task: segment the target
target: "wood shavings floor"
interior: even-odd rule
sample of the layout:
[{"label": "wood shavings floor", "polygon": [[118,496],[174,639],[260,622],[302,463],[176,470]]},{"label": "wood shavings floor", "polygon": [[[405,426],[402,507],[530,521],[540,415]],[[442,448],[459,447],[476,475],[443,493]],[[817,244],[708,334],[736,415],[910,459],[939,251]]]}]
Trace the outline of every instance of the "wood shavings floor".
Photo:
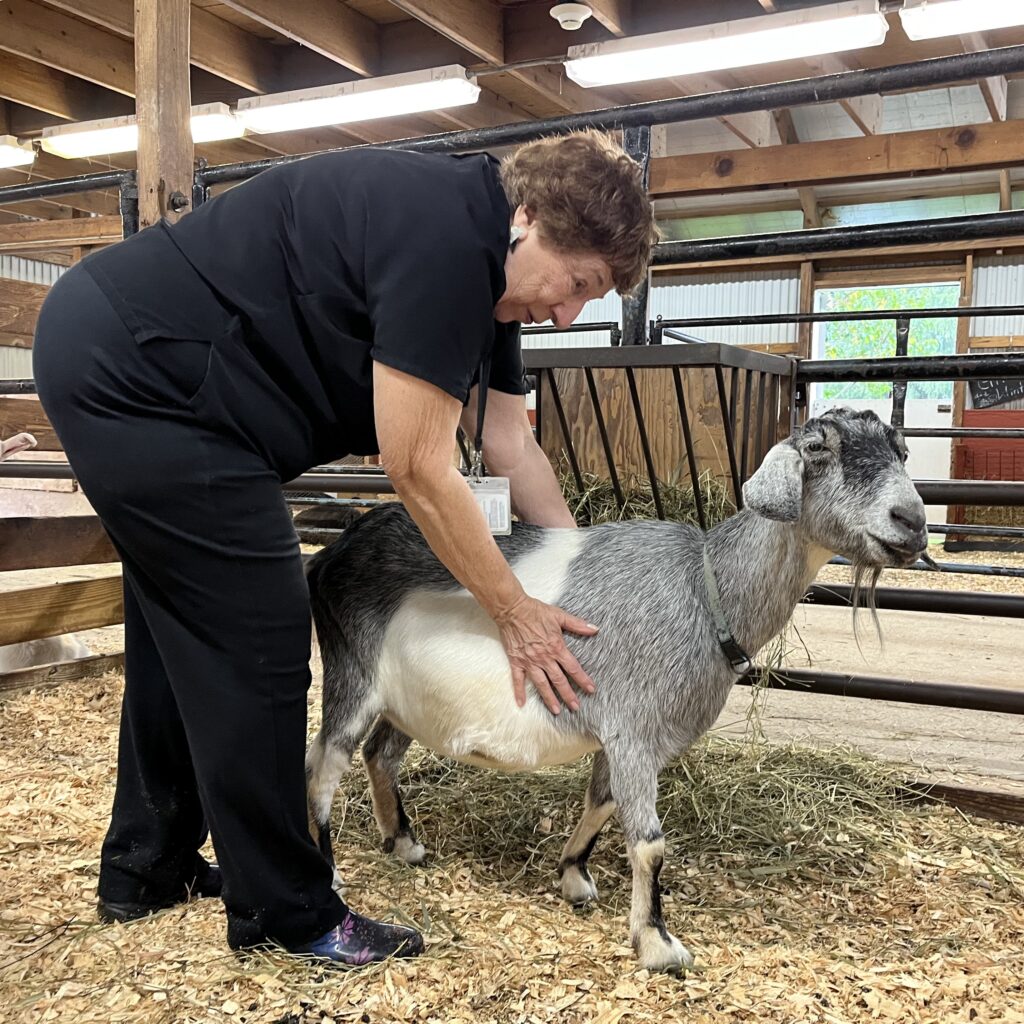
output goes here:
[{"label": "wood shavings floor", "polygon": [[[586,764],[536,777],[504,777],[414,757],[407,773],[408,806],[434,856],[425,870],[396,865],[376,849],[361,767],[351,774],[335,814],[341,867],[353,905],[370,914],[411,919],[426,930],[429,952],[418,961],[347,973],[297,966],[273,955],[241,963],[226,949],[220,904],[205,900],[129,926],[100,926],[93,915],[99,852],[112,790],[120,679],[114,675],[49,691],[19,694],[0,706],[0,1020],[7,1022],[259,1022],[263,1024],[522,1022],[828,1022],[877,1021],[1006,1024],[1024,1023],[1024,830],[965,819],[947,808],[918,806],[876,818],[867,806],[852,815],[827,802],[843,787],[841,770],[831,778],[828,760],[807,762],[821,783],[817,806],[802,803],[759,826],[749,811],[767,801],[789,762],[785,756],[764,764],[764,776],[724,828],[717,814],[748,782],[709,793],[680,767],[671,771],[660,800],[671,848],[663,877],[667,923],[697,954],[699,971],[677,980],[639,970],[625,941],[629,884],[621,837],[614,827],[601,839],[593,866],[603,901],[590,911],[574,913],[557,898],[552,880],[559,847],[574,823],[587,773]],[[729,763],[719,757],[705,783]],[[811,823],[789,827],[787,814]]]}]

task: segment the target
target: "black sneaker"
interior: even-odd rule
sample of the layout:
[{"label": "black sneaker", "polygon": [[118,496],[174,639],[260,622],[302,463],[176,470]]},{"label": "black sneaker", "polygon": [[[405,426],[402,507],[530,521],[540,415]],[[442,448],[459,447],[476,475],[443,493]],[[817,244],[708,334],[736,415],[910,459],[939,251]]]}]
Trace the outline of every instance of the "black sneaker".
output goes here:
[{"label": "black sneaker", "polygon": [[418,956],[423,952],[424,945],[421,933],[409,928],[377,922],[347,909],[345,918],[340,924],[313,942],[290,950],[291,953],[350,966],[358,966],[381,961],[392,957],[407,958]]}]

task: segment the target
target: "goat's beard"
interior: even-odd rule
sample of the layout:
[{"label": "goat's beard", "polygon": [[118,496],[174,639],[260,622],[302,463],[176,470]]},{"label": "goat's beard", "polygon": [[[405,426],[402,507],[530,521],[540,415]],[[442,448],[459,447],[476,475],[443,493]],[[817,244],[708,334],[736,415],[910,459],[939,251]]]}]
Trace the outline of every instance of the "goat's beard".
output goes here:
[{"label": "goat's beard", "polygon": [[885,646],[876,607],[876,591],[878,582],[883,570],[881,566],[854,562],[853,569],[852,612],[854,637],[859,651],[863,655],[860,638],[858,612],[863,606],[869,610],[879,644]]}]

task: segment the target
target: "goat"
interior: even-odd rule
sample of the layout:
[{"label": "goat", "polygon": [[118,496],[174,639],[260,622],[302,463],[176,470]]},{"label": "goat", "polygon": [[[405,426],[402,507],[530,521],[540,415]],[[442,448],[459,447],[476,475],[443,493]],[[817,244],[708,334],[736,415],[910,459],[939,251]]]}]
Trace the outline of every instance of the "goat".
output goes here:
[{"label": "goat", "polygon": [[308,564],[308,581],[323,664],[323,724],[306,757],[312,832],[332,864],[329,816],[333,796],[353,753],[376,719],[363,750],[375,816],[387,850],[416,865],[426,856],[401,805],[397,770],[411,740],[464,763],[507,771],[529,771],[595,753],[581,820],[562,851],[559,867],[563,897],[574,904],[598,897],[586,863],[603,825],[617,809],[632,865],[631,939],[643,967],[674,972],[693,965],[691,954],[663,923],[658,880],[664,857],[664,840],[656,806],[658,771],[692,745],[716,720],[743,667],[727,659],[719,640],[704,570],[705,550],[720,590],[721,610],[735,640],[751,655],[782,630],[818,570],[835,552],[871,569],[912,563],[927,544],[924,507],[905,469],[906,447],[901,436],[872,413],[842,409],[812,420],[771,450],[744,487],[745,509],[703,534],[694,527],[671,522],[634,520],[575,530],[518,526],[498,543],[527,593],[600,625],[594,638],[566,637],[566,643],[597,683],[597,693],[582,699],[579,712],[552,716],[534,693],[521,710],[514,703],[509,666],[494,623],[437,559],[404,509],[394,504],[371,511]]},{"label": "goat", "polygon": [[[0,646],[0,673],[41,665],[65,661],[85,657],[91,654],[89,648],[73,634],[58,636]],[[36,447],[37,441],[31,433],[21,432],[6,440],[0,440],[0,462],[18,453]]]}]

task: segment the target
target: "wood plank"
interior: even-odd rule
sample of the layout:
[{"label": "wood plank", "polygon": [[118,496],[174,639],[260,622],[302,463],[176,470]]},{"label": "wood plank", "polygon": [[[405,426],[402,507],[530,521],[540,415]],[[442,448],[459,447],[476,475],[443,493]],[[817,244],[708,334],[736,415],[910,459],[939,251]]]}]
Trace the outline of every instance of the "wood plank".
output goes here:
[{"label": "wood plank", "polygon": [[[1008,92],[1007,80],[1004,75],[977,79],[977,84],[993,121],[1001,121],[1006,120]],[[978,32],[960,35],[960,41],[964,52],[982,52],[991,48],[984,35]]]},{"label": "wood plank", "polygon": [[[813,312],[815,288],[815,269],[812,261],[804,261],[800,267],[798,302],[798,312],[802,314]],[[798,325],[798,353],[801,358],[810,358],[813,333],[813,324],[806,323]]]},{"label": "wood plank", "polygon": [[[191,63],[253,92],[271,92],[284,87],[279,80],[275,48],[270,44],[200,7],[193,7],[191,14]],[[49,4],[130,39],[134,36],[133,0],[48,0]]]},{"label": "wood plank", "polygon": [[884,135],[777,146],[754,151],[742,150],[665,157],[651,161],[650,192],[655,197],[757,190],[869,178],[878,179],[1013,165],[1024,161],[1024,121],[1009,121]]},{"label": "wood plank", "polygon": [[1008,336],[981,336],[971,337],[968,342],[968,351],[992,349],[1011,349],[1024,348],[1024,335],[1010,335]]},{"label": "wood plank", "polygon": [[610,32],[619,38],[628,34],[631,15],[632,0],[588,0],[588,4],[592,9],[594,19],[599,22]]},{"label": "wood plank", "polygon": [[819,270],[815,276],[815,283],[818,288],[849,287],[879,287],[943,282],[962,281],[965,270],[963,262],[954,264],[911,267],[888,267],[883,269],[829,270]]},{"label": "wood plank", "polygon": [[121,576],[66,582],[39,587],[0,593],[0,645],[20,642],[121,623],[124,616]]},{"label": "wood plank", "polygon": [[499,65],[505,63],[504,48],[504,29],[502,7],[494,0],[391,0],[393,5],[489,63]]},{"label": "wood plank", "polygon": [[1002,792],[994,790],[924,782],[909,783],[908,788],[919,794],[925,800],[945,803],[969,814],[984,818],[1011,823],[1024,824],[1024,799],[1018,794]]},{"label": "wood plank", "polygon": [[380,63],[379,28],[372,20],[335,0],[305,0],[301,3],[282,3],[278,0],[223,0],[226,6],[351,69],[361,75],[375,75]]},{"label": "wood plank", "polygon": [[37,439],[36,451],[62,451],[60,443],[53,428],[45,414],[37,397],[0,397],[0,436],[8,437],[23,431],[30,433]]},{"label": "wood plank", "polygon": [[94,655],[73,661],[50,665],[46,665],[0,674],[0,694],[10,694],[21,691],[56,687],[65,683],[101,676],[111,671],[124,670],[124,652],[114,654]]},{"label": "wood plank", "polygon": [[35,249],[47,249],[64,246],[109,244],[123,239],[123,228],[121,218],[114,216],[95,217],[41,222],[25,222],[0,225],[0,252],[11,253],[28,253]]},{"label": "wood plank", "polygon": [[[0,62],[0,96],[14,102],[67,120],[82,121],[133,113],[134,107],[129,99],[30,59],[7,53]],[[15,126],[20,133],[34,126],[20,126],[15,118]]]},{"label": "wood plank", "polygon": [[803,213],[803,226],[806,229],[822,227],[821,212],[814,189],[806,186],[798,189],[799,200]]},{"label": "wood plank", "polygon": [[[193,145],[190,129],[189,29],[190,21],[190,0],[135,0],[136,111],[139,131],[138,162],[139,223],[142,229],[166,219],[176,221],[190,209],[193,178]],[[188,203],[184,210],[174,210],[169,197],[178,192]]]},{"label": "wood plank", "polygon": [[1003,169],[999,171],[999,190],[1000,202],[999,207],[1000,211],[1010,211],[1013,209],[1012,198],[1012,189],[1010,173],[1009,169]]},{"label": "wood plank", "polygon": [[49,286],[0,278],[0,332],[32,337],[41,305],[49,291]]},{"label": "wood plank", "polygon": [[115,562],[120,559],[97,516],[53,516],[49,517],[16,517],[0,518],[0,572]]},{"label": "wood plank", "polygon": [[[883,101],[879,93],[837,101],[863,135],[873,135],[881,132],[883,116]],[[818,76],[842,73],[855,69],[849,61],[840,55],[828,54],[810,58],[806,61],[809,75]]]},{"label": "wood plank", "polygon": [[132,95],[134,91],[133,47],[129,41],[30,0],[5,0],[0,6],[0,49],[47,65],[126,95]]}]

